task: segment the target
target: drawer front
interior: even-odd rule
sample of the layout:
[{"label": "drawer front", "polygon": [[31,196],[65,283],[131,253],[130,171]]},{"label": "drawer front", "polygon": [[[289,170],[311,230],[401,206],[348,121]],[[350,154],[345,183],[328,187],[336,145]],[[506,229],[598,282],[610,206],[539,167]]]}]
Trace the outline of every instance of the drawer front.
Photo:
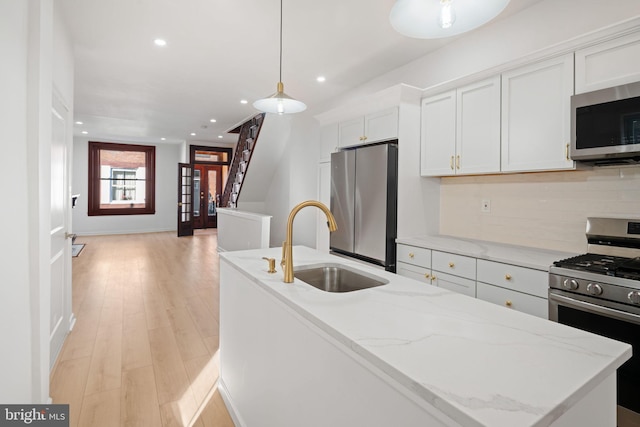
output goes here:
[{"label": "drawer front", "polygon": [[447,289],[459,293],[473,297],[476,297],[476,281],[468,279],[434,271],[432,277],[432,284],[444,289]]},{"label": "drawer front", "polygon": [[477,269],[477,278],[478,282],[482,282],[525,293],[546,299],[548,290],[548,272],[546,271],[532,269],[495,262],[483,260],[478,260]]},{"label": "drawer front", "polygon": [[399,244],[397,247],[397,262],[401,262],[418,266],[430,269],[431,267],[431,250],[412,246]]},{"label": "drawer front", "polygon": [[479,282],[477,284],[477,298],[513,309],[522,312],[536,316],[541,318],[548,319],[548,302],[546,298],[542,298],[487,284]]},{"label": "drawer front", "polygon": [[476,260],[475,258],[443,252],[437,251],[434,250],[432,254],[432,269],[449,274],[476,280]]},{"label": "drawer front", "polygon": [[419,281],[422,283],[431,285],[431,270],[409,264],[398,262],[396,267],[396,271],[398,275],[405,277],[411,278]]}]

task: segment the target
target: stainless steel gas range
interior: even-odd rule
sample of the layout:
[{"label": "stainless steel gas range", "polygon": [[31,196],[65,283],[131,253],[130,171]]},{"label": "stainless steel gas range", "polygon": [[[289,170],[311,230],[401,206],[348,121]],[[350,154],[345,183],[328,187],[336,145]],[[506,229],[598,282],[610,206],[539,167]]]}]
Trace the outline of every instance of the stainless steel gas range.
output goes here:
[{"label": "stainless steel gas range", "polygon": [[588,218],[586,231],[588,250],[586,254],[554,262],[549,271],[549,316],[551,320],[628,343],[633,346],[633,357],[617,370],[618,427],[640,426],[640,219],[604,218]]}]

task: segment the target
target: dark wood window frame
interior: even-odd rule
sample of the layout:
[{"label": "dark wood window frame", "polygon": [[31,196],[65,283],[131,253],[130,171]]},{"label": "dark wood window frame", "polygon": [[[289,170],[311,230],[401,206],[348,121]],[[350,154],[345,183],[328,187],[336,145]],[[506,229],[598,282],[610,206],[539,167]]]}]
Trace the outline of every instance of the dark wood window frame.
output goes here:
[{"label": "dark wood window frame", "polygon": [[[155,146],[98,142],[89,141],[88,146],[89,161],[88,162],[88,216],[123,215],[132,215],[155,214]],[[145,202],[144,207],[100,208],[100,185],[101,181],[100,172],[100,150],[143,152],[145,156]]]}]

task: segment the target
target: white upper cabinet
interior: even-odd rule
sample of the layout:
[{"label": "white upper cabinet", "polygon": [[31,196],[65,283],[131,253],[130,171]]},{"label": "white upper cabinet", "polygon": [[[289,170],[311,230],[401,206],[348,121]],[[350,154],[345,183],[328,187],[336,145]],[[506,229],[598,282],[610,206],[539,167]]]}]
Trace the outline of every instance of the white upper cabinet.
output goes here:
[{"label": "white upper cabinet", "polygon": [[624,84],[640,81],[640,31],[576,51],[575,56],[575,90],[576,94],[583,93]]},{"label": "white upper cabinet", "polygon": [[446,176],[455,174],[455,168],[452,157],[455,153],[456,123],[456,90],[428,98],[423,99],[421,114],[421,175],[426,176]]},{"label": "white upper cabinet", "polygon": [[338,123],[333,123],[324,126],[320,128],[320,162],[326,162],[330,161],[331,157],[331,153],[337,151],[338,145],[339,134]]},{"label": "white upper cabinet", "polygon": [[500,75],[496,77],[463,87],[457,90],[456,155],[455,162],[457,174],[470,174],[491,173],[500,172]]},{"label": "white upper cabinet", "polygon": [[340,148],[398,138],[398,108],[394,107],[385,110],[339,123],[339,146]]},{"label": "white upper cabinet", "polygon": [[423,99],[421,115],[422,119],[421,142],[421,175],[426,176],[443,176],[459,174],[473,174],[500,172],[500,76],[496,77],[462,87],[456,90]]},{"label": "white upper cabinet", "polygon": [[570,139],[570,98],[573,93],[573,55],[569,54],[513,70],[502,74],[502,129],[501,170],[505,172],[570,169],[575,167],[574,162],[570,160],[568,150]]}]

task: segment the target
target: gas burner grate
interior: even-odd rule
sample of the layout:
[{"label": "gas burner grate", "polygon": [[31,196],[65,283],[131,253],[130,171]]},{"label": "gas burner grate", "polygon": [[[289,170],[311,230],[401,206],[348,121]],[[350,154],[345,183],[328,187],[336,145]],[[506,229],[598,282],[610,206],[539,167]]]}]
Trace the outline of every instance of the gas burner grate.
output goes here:
[{"label": "gas burner grate", "polygon": [[597,254],[589,253],[585,254],[558,261],[554,262],[554,266],[576,270],[587,271],[614,276],[617,268],[623,263],[629,260],[630,258]]}]

